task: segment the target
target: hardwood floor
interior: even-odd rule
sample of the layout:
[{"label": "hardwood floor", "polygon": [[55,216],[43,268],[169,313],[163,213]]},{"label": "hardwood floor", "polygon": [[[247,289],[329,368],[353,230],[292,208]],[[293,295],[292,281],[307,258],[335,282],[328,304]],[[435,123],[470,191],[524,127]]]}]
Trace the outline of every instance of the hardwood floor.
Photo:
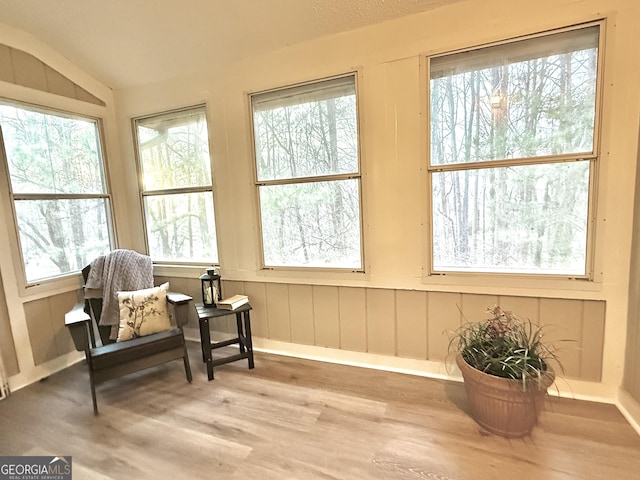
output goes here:
[{"label": "hardwood floor", "polygon": [[214,381],[208,382],[197,343],[189,345],[194,381],[188,385],[179,361],[103,384],[98,387],[99,416],[93,416],[86,366],[81,363],[15,393],[0,403],[0,455],[72,455],[74,479],[229,479],[457,479],[637,479],[640,471],[640,438],[614,406],[564,399],[550,399],[538,425],[530,437],[511,441],[486,433],[468,416],[463,386],[458,383],[256,353],[256,369],[249,371],[244,361],[216,368]]}]

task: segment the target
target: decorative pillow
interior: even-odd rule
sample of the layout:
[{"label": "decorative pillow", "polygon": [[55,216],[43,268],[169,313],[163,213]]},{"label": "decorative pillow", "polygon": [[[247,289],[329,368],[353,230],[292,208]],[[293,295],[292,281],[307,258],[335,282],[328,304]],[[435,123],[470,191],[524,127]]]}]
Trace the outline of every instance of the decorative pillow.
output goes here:
[{"label": "decorative pillow", "polygon": [[160,286],[142,290],[117,293],[120,313],[120,321],[117,342],[123,341],[172,329],[167,308],[166,296],[170,283],[165,283]]}]

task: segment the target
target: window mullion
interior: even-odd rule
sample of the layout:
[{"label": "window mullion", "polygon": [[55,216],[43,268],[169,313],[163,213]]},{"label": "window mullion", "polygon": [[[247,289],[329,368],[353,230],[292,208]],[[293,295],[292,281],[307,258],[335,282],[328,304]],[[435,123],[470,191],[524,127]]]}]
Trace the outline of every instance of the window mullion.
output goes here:
[{"label": "window mullion", "polygon": [[478,169],[497,168],[525,165],[535,165],[559,163],[597,160],[596,154],[575,155],[570,155],[552,156],[523,158],[515,159],[493,160],[478,162],[461,163],[438,165],[435,166],[431,165],[427,168],[429,172],[440,172]]},{"label": "window mullion", "polygon": [[271,180],[265,181],[260,181],[256,182],[256,186],[279,185],[298,184],[322,182],[355,179],[360,178],[360,175],[349,173],[350,174],[345,174],[326,176],[304,177]]},{"label": "window mullion", "polygon": [[212,186],[202,186],[200,187],[193,187],[175,188],[169,189],[147,190],[142,192],[142,196],[152,196],[167,195],[178,194],[193,193],[212,192]]}]

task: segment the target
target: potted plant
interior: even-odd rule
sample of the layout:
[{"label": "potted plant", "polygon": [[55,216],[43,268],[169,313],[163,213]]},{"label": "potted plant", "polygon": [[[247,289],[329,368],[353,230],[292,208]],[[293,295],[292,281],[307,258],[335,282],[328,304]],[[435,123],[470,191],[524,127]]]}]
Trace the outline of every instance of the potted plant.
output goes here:
[{"label": "potted plant", "polygon": [[555,381],[555,373],[549,362],[553,358],[561,368],[553,346],[542,343],[543,329],[529,320],[520,319],[517,315],[498,306],[487,309],[488,319],[476,323],[466,322],[450,336],[449,352],[456,352],[456,362],[461,371],[473,418],[488,431],[506,437],[520,437],[529,434],[536,423],[548,389]]}]

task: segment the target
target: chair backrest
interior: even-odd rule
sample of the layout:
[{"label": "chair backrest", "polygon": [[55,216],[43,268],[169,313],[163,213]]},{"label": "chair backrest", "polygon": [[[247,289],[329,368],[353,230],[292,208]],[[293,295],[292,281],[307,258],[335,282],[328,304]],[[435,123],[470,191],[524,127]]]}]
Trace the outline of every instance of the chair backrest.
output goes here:
[{"label": "chair backrest", "polygon": [[122,249],[117,249],[98,257],[82,270],[84,280],[85,304],[85,312],[92,318],[91,339],[92,345],[95,346],[96,336],[94,332],[98,332],[102,345],[106,345],[114,342],[117,335],[120,316],[117,294],[121,291],[135,291],[153,287],[153,265],[150,257],[132,250]]},{"label": "chair backrest", "polygon": [[[110,326],[102,326],[99,324],[103,301],[102,298],[92,298],[88,299],[85,299],[84,311],[92,318],[92,324],[90,330],[92,348],[97,346],[95,332],[99,332],[99,337],[101,345],[105,345],[116,342],[110,338],[111,328]],[[89,273],[91,269],[91,265],[88,265],[82,269],[83,280],[86,283]]]}]

